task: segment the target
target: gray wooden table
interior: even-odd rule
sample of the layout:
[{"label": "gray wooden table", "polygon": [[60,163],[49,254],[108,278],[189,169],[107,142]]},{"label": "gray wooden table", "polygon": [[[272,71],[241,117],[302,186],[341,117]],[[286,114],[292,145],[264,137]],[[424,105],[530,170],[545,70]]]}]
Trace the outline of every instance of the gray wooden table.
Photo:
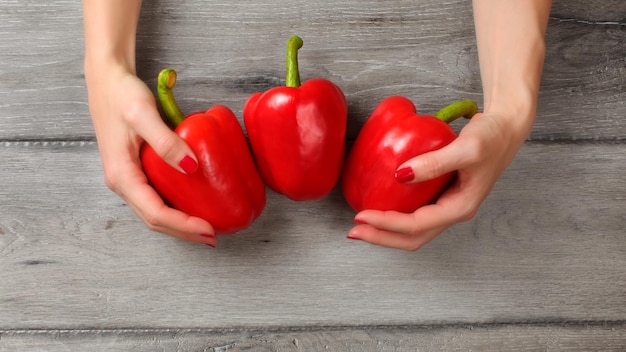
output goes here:
[{"label": "gray wooden table", "polygon": [[[390,250],[344,239],[354,216],[337,190],[321,201],[296,203],[269,192],[266,211],[247,231],[221,239],[216,250],[148,231],[121,199],[106,188],[87,105],[82,66],[82,11],[80,1],[0,1],[0,310],[0,351],[404,351],[431,350],[626,351],[626,3],[622,0],[554,0],[547,38],[548,46],[537,123],[531,136],[473,220],[454,227],[417,252]],[[470,2],[458,0],[318,1],[259,1],[219,2],[146,0],[139,27],[138,72],[153,89],[158,70],[169,65],[179,72],[177,92],[183,111],[200,110],[217,103],[229,105],[239,117],[247,95],[283,83],[285,40],[296,33],[306,41],[300,55],[302,78],[326,77],[344,89],[350,108],[348,139],[352,140],[375,105],[385,96],[400,94],[411,98],[422,112],[431,113],[459,97],[482,101]]]}]

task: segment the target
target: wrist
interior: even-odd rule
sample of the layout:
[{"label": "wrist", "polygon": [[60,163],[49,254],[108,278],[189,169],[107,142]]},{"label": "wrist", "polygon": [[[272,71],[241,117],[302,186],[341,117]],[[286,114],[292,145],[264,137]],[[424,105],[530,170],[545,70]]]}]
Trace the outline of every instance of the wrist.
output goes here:
[{"label": "wrist", "polygon": [[113,56],[106,57],[102,56],[91,56],[86,54],[84,62],[84,73],[87,86],[100,82],[106,81],[128,75],[136,75],[134,63],[126,59]]},{"label": "wrist", "polygon": [[103,78],[112,73],[121,72],[135,74],[135,59],[136,31],[141,4],[140,0],[109,0],[105,1],[83,1],[84,20],[85,58],[84,63],[85,75],[88,80],[92,77]]},{"label": "wrist", "polygon": [[491,91],[495,93],[490,96],[485,96],[483,112],[490,115],[501,117],[510,128],[520,131],[520,133],[529,133],[536,119],[538,92],[534,84],[509,84],[497,88]]}]

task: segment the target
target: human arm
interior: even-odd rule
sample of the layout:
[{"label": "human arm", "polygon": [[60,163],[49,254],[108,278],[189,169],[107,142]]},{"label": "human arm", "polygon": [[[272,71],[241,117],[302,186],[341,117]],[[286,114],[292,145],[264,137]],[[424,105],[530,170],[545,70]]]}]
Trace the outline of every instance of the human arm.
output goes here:
[{"label": "human arm", "polygon": [[474,217],[480,205],[488,195],[499,177],[511,162],[530,132],[535,120],[539,86],[545,53],[545,43],[544,38],[551,4],[550,0],[474,0],[473,7],[484,99],[484,112],[475,115],[463,129],[456,140],[444,148],[410,159],[398,167],[397,175],[404,182],[420,182],[456,170],[458,175],[455,181],[438,199],[436,203],[422,207],[410,214],[388,211],[365,210],[358,213],[354,221],[360,224],[350,230],[348,238],[362,240],[378,245],[409,250],[419,249],[452,225],[469,220]]},{"label": "human arm", "polygon": [[150,229],[191,241],[215,246],[216,242],[212,226],[202,219],[190,216],[167,206],[149,183],[143,171],[139,155],[142,144],[146,141],[167,162],[181,172],[193,173],[197,167],[196,156],[183,140],[170,130],[160,118],[152,92],[136,75],[135,57],[136,33],[141,4],[140,0],[83,0],[85,48],[85,76],[88,93],[89,107],[103,165],[106,184],[125,201]]}]

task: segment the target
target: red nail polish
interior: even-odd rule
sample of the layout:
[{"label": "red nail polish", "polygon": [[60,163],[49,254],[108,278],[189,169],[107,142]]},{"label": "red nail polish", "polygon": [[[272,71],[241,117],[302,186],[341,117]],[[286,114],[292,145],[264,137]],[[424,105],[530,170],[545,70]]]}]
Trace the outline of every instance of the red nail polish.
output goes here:
[{"label": "red nail polish", "polygon": [[408,167],[404,167],[396,171],[395,176],[396,180],[401,183],[404,183],[412,181],[415,177],[412,168]]},{"label": "red nail polish", "polygon": [[188,155],[187,155],[180,161],[179,166],[188,174],[192,174],[197,170],[198,166],[197,162],[192,158]]},{"label": "red nail polish", "polygon": [[353,222],[357,224],[366,224],[368,223],[360,219],[356,218],[352,220],[354,221]]},{"label": "red nail polish", "polygon": [[206,243],[205,245],[211,248],[215,249],[216,247],[216,246],[212,244]]},{"label": "red nail polish", "polygon": [[356,240],[361,240],[361,239],[354,237],[350,235],[349,236],[348,234],[347,239]]}]

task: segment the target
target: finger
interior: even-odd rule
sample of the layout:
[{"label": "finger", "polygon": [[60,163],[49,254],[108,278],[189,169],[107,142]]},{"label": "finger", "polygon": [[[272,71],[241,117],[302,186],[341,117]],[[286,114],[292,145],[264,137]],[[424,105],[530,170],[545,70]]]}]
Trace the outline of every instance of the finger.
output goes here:
[{"label": "finger", "polygon": [[348,236],[349,239],[361,240],[375,245],[392,248],[414,251],[420,248],[431,241],[441,233],[446,228],[439,228],[431,230],[416,236],[404,233],[393,232],[379,229],[373,226],[364,224],[365,225],[358,225],[350,230]]},{"label": "finger", "polygon": [[436,178],[447,173],[464,168],[472,162],[470,148],[462,140],[458,139],[448,145],[440,149],[420,155],[408,160],[400,165],[396,170],[395,178],[400,182],[407,183],[420,182]]},{"label": "finger", "polygon": [[188,241],[204,243],[215,247],[217,241],[214,230],[210,223],[200,218],[187,215],[185,213],[167,206],[153,188],[148,185],[143,174],[130,172],[125,183],[117,188],[117,193],[127,202],[129,206],[151,230],[171,235]]},{"label": "finger", "polygon": [[212,227],[202,219],[190,216],[175,209],[167,207],[165,204],[160,204],[156,210],[139,208],[136,204],[128,204],[138,215],[146,225],[151,230],[176,237],[187,241],[205,244],[215,248],[217,244],[217,238]]},{"label": "finger", "polygon": [[393,211],[364,210],[358,213],[355,218],[355,222],[364,224],[368,224],[382,230],[393,232],[417,235],[439,228],[448,227],[459,221],[459,216],[448,208],[438,204],[433,204],[424,206],[409,214]]},{"label": "finger", "polygon": [[191,149],[182,138],[172,131],[162,120],[158,113],[154,104],[138,104],[142,108],[137,108],[128,113],[128,117],[129,123],[137,134],[147,142],[162,159],[174,168],[184,173],[191,174],[197,170],[198,164],[196,156]]}]

